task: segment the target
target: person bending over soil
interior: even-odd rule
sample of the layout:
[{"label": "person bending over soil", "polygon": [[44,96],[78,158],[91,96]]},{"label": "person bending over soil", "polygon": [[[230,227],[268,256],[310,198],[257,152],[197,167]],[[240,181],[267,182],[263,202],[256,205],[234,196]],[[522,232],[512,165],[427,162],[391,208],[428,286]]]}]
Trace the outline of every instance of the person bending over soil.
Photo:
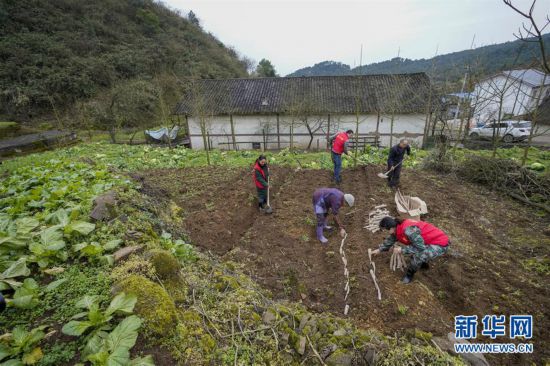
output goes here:
[{"label": "person bending over soil", "polygon": [[313,193],[312,201],[317,220],[316,234],[318,240],[325,245],[329,241],[324,237],[323,230],[329,230],[333,228],[328,225],[328,218],[329,210],[333,213],[334,219],[340,230],[340,234],[343,238],[346,233],[341,221],[338,216],[339,210],[345,202],[351,207],[354,205],[354,196],[350,194],[346,194],[335,188],[319,188]]},{"label": "person bending over soil", "polygon": [[256,161],[253,170],[253,180],[255,184],[257,189],[259,210],[263,213],[270,214],[273,212],[270,206],[267,206],[268,186],[269,170],[266,157],[264,155],[260,155]]},{"label": "person bending over soil", "polygon": [[450,244],[448,236],[441,230],[430,223],[408,219],[404,220],[387,216],[380,221],[380,228],[389,230],[390,234],[378,248],[372,252],[373,256],[382,252],[387,251],[398,242],[404,244],[403,250],[400,246],[396,246],[392,249],[397,253],[401,253],[412,256],[410,263],[404,276],[402,282],[406,284],[411,282],[416,271],[420,268],[425,269],[429,269],[429,262],[434,259],[446,253]]}]

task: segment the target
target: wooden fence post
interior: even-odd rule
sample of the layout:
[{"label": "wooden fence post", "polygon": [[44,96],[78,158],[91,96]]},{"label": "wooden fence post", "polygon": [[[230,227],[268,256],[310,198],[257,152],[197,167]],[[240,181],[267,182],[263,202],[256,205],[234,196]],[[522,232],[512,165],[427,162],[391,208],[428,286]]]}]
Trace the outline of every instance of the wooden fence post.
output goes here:
[{"label": "wooden fence post", "polygon": [[294,138],[293,132],[294,128],[293,127],[294,121],[292,121],[290,127],[290,150],[293,150],[293,136]]},{"label": "wooden fence post", "polygon": [[186,131],[185,132],[189,140],[189,146],[192,150],[193,146],[190,132],[189,125],[188,115],[186,113],[185,118],[185,127]]},{"label": "wooden fence post", "polygon": [[329,140],[330,140],[330,124],[331,120],[330,119],[331,115],[329,113],[328,116],[327,131],[326,142],[328,151],[331,148]]},{"label": "wooden fence post", "polygon": [[393,136],[394,120],[394,114],[392,113],[390,125],[390,147],[394,146],[393,145]]},{"label": "wooden fence post", "polygon": [[280,136],[280,128],[279,113],[276,114],[276,118],[277,126],[276,124],[277,132],[277,147],[279,151],[281,149]]},{"label": "wooden fence post", "polygon": [[233,149],[236,150],[237,150],[236,145],[236,139],[235,134],[234,123],[232,114],[229,115],[230,119],[231,131],[232,139]]},{"label": "wooden fence post", "polygon": [[379,141],[379,133],[380,117],[380,113],[378,110],[377,117],[376,133],[375,140],[375,144],[377,148],[378,148],[380,144]]}]

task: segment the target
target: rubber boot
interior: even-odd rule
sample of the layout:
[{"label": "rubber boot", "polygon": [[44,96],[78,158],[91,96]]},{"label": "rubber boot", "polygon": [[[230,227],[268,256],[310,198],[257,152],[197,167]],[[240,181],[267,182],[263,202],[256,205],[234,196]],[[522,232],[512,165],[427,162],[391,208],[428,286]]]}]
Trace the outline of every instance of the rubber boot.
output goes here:
[{"label": "rubber boot", "polygon": [[422,262],[421,267],[420,265],[420,269],[425,270],[429,270],[430,268],[429,263],[427,262]]},{"label": "rubber boot", "polygon": [[4,298],[2,294],[0,292],[0,313],[4,311],[6,307],[6,303]]},{"label": "rubber boot", "polygon": [[417,268],[411,265],[407,268],[407,271],[405,275],[402,279],[401,282],[405,284],[409,284],[413,279],[415,272],[416,274]]},{"label": "rubber boot", "polygon": [[316,229],[316,232],[318,240],[323,244],[324,244],[328,243],[328,239],[325,238],[323,232],[323,226],[319,225],[318,225]]}]

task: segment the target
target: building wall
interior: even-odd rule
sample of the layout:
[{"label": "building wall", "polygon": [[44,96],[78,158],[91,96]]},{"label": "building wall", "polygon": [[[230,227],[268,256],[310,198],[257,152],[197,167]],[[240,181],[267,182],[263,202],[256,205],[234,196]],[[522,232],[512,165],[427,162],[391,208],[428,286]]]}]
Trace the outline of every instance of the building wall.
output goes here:
[{"label": "building wall", "polygon": [[[267,149],[283,148],[290,147],[291,141],[290,133],[292,127],[294,136],[292,143],[295,148],[305,148],[309,145],[310,137],[305,123],[296,118],[285,116],[279,116],[279,139],[277,135],[277,115],[263,115],[241,116],[232,116],[238,150],[252,149],[252,142],[263,143],[263,133],[266,133]],[[416,144],[422,144],[422,137],[426,120],[426,114],[394,115],[393,140],[394,144],[399,138],[406,137]],[[229,116],[212,116],[205,119],[205,125],[209,135],[211,148],[232,149],[232,143],[231,124]],[[329,125],[329,115],[323,116],[308,117],[311,126],[315,130],[311,148],[316,149],[318,145],[323,150],[327,145],[327,132]],[[344,130],[351,129],[355,131],[356,115],[330,115],[330,134]],[[192,147],[199,150],[204,148],[199,119],[195,117],[188,117],[188,123]],[[375,135],[378,117],[376,114],[360,115],[359,136]],[[391,115],[381,115],[379,124],[380,142],[382,146],[390,145]]]},{"label": "building wall", "polygon": [[497,120],[499,116],[499,109],[502,101],[501,119],[505,114],[522,115],[531,111],[534,106],[535,101],[533,88],[516,80],[500,75],[483,81],[476,85],[474,92],[475,98],[472,99],[472,105],[475,109],[474,116],[474,120],[485,123],[494,119]]}]

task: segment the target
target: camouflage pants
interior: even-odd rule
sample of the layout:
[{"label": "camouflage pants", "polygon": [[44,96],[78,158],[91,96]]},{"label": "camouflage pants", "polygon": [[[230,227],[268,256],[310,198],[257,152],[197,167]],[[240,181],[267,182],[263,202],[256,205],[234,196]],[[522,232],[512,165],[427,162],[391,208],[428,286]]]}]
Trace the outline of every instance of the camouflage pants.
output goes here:
[{"label": "camouflage pants", "polygon": [[450,243],[446,246],[434,245],[426,245],[424,250],[419,250],[412,246],[408,246],[407,254],[410,254],[412,256],[411,261],[411,266],[416,267],[414,268],[419,268],[423,262],[428,262],[434,259],[443,255],[448,251]]}]

